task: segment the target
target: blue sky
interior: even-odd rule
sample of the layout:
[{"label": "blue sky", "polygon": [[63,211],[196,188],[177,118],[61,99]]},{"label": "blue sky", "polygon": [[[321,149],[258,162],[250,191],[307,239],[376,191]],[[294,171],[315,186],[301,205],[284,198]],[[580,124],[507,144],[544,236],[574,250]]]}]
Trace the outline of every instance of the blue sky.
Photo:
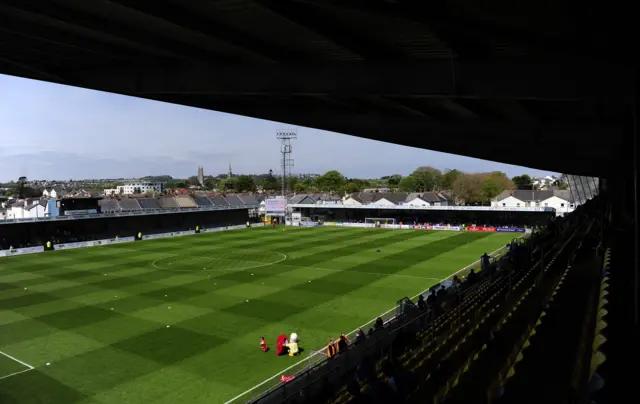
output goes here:
[{"label": "blue sky", "polygon": [[[289,128],[286,124],[106,93],[0,75],[0,181],[14,180],[23,174],[31,179],[72,179],[134,177],[167,174],[181,179],[196,174],[198,165],[204,166],[206,174],[224,173],[231,162],[234,173],[263,173],[271,169],[279,171],[279,144],[275,137],[276,129]],[[407,175],[417,167],[424,165],[474,172],[500,170],[511,176],[523,174],[544,175],[548,172],[420,149],[406,147],[298,126],[298,140],[294,145],[294,173],[322,173],[335,168],[347,176],[373,178],[391,174]]]}]

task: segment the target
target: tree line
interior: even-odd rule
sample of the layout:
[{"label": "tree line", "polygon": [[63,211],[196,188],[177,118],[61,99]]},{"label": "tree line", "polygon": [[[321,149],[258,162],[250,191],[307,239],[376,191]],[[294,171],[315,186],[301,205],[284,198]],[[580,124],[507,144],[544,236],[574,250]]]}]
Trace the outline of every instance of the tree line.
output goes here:
[{"label": "tree line", "polygon": [[[456,169],[443,171],[429,166],[420,166],[409,175],[403,176],[396,174],[383,177],[379,179],[367,179],[349,178],[336,170],[331,170],[315,178],[299,178],[294,176],[287,178],[287,191],[299,193],[310,192],[325,192],[340,196],[362,191],[366,189],[375,189],[386,188],[393,192],[435,192],[446,191],[458,201],[470,205],[487,203],[505,190],[520,189],[532,189],[532,179],[527,175],[517,176],[510,179],[504,172],[496,171],[484,173],[467,173]],[[278,192],[281,188],[282,177],[275,175],[270,169],[267,174],[259,175],[239,175],[227,178],[223,175],[216,177],[209,176],[205,178],[205,189],[216,189],[222,192],[253,192],[259,189],[268,192]],[[197,177],[191,177],[188,179],[166,184],[168,188],[177,187],[186,187],[197,184]]]},{"label": "tree line", "polygon": [[[347,178],[337,170],[331,170],[322,175],[314,177],[307,176],[303,177],[292,176],[287,179],[287,191],[299,193],[312,192],[324,192],[340,196],[365,190],[386,188],[391,192],[438,192],[445,191],[458,202],[469,205],[486,204],[505,190],[522,189],[533,189],[533,180],[526,174],[509,178],[505,173],[498,171],[483,173],[467,173],[456,169],[443,171],[429,166],[420,166],[407,176],[395,174],[376,179]],[[260,190],[276,193],[281,190],[282,178],[269,170],[267,174],[255,175],[233,175],[229,179],[227,175],[205,176],[203,189],[224,192],[254,192]],[[26,197],[35,197],[41,195],[41,190],[28,187],[26,177],[20,177],[15,187],[9,191],[7,196]],[[166,185],[166,189],[187,188],[193,185],[199,186],[197,177],[193,176],[183,180],[170,178]],[[566,188],[567,184],[554,184],[560,188]]]}]

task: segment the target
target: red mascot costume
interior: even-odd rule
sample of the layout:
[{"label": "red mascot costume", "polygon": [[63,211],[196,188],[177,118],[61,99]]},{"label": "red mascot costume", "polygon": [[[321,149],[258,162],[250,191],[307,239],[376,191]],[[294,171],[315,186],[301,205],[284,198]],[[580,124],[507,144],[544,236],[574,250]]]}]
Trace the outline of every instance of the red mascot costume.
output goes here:
[{"label": "red mascot costume", "polygon": [[283,335],[278,336],[276,344],[276,355],[280,356],[281,355],[286,355],[288,351],[288,349],[285,344],[286,344],[287,340],[287,336],[283,334]]}]

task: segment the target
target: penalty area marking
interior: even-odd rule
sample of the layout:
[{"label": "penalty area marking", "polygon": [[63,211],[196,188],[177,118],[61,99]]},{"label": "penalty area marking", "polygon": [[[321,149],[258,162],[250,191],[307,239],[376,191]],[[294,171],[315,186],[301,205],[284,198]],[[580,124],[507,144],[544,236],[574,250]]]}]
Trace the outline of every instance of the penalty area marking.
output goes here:
[{"label": "penalty area marking", "polygon": [[[206,269],[193,271],[185,270],[181,270],[159,267],[156,263],[169,257],[167,257],[156,260],[152,262],[152,266],[161,270],[177,272],[214,272],[219,271],[236,272],[279,264],[280,263],[288,259],[288,255],[278,252],[269,252],[272,254],[276,254],[282,257],[280,260],[274,262],[262,263],[258,261],[244,260],[240,259],[226,258],[192,255],[188,257],[195,258],[204,258],[211,261],[220,260],[242,262],[254,263],[257,265],[248,266],[240,268],[224,268]],[[176,257],[181,257],[181,254],[167,254]]]},{"label": "penalty area marking", "polygon": [[[266,379],[262,382],[247,390],[233,398],[225,402],[224,404],[230,404],[257,389],[282,374],[306,362],[310,362],[310,358],[309,356],[280,371],[274,375]],[[379,317],[381,317],[395,310],[397,308],[394,307],[350,332],[345,335],[351,335],[358,330],[358,328],[363,328],[375,321]],[[444,278],[440,279],[438,283],[443,282],[457,274],[458,274],[481,261],[477,260]],[[323,354],[326,347],[310,355],[312,357]],[[410,298],[412,300],[428,291],[428,289]],[[502,250],[505,247],[502,247],[489,254],[490,256],[495,254]]]},{"label": "penalty area marking", "polygon": [[8,378],[13,376],[30,371],[34,369],[34,367],[0,350],[0,354],[14,361],[27,368],[23,370],[11,373],[11,374],[0,376],[0,380]]}]

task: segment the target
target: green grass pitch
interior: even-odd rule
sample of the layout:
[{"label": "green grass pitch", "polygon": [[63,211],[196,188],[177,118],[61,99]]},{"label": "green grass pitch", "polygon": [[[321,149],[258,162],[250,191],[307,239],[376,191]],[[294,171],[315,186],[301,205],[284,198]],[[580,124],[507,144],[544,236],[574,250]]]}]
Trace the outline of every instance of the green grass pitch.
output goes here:
[{"label": "green grass pitch", "polygon": [[[28,368],[0,354],[0,403],[14,403],[194,403],[223,403],[306,357],[314,349],[322,347],[330,338],[350,331],[393,307],[398,298],[415,296],[433,284],[477,260],[482,253],[497,250],[514,237],[510,234],[340,228],[336,227],[271,229],[266,227],[4,258],[0,259],[0,351],[35,368],[10,376]],[[300,358],[277,357],[274,352],[276,335],[298,332],[304,351]],[[264,334],[272,351],[265,354],[259,350],[259,337]]]}]

